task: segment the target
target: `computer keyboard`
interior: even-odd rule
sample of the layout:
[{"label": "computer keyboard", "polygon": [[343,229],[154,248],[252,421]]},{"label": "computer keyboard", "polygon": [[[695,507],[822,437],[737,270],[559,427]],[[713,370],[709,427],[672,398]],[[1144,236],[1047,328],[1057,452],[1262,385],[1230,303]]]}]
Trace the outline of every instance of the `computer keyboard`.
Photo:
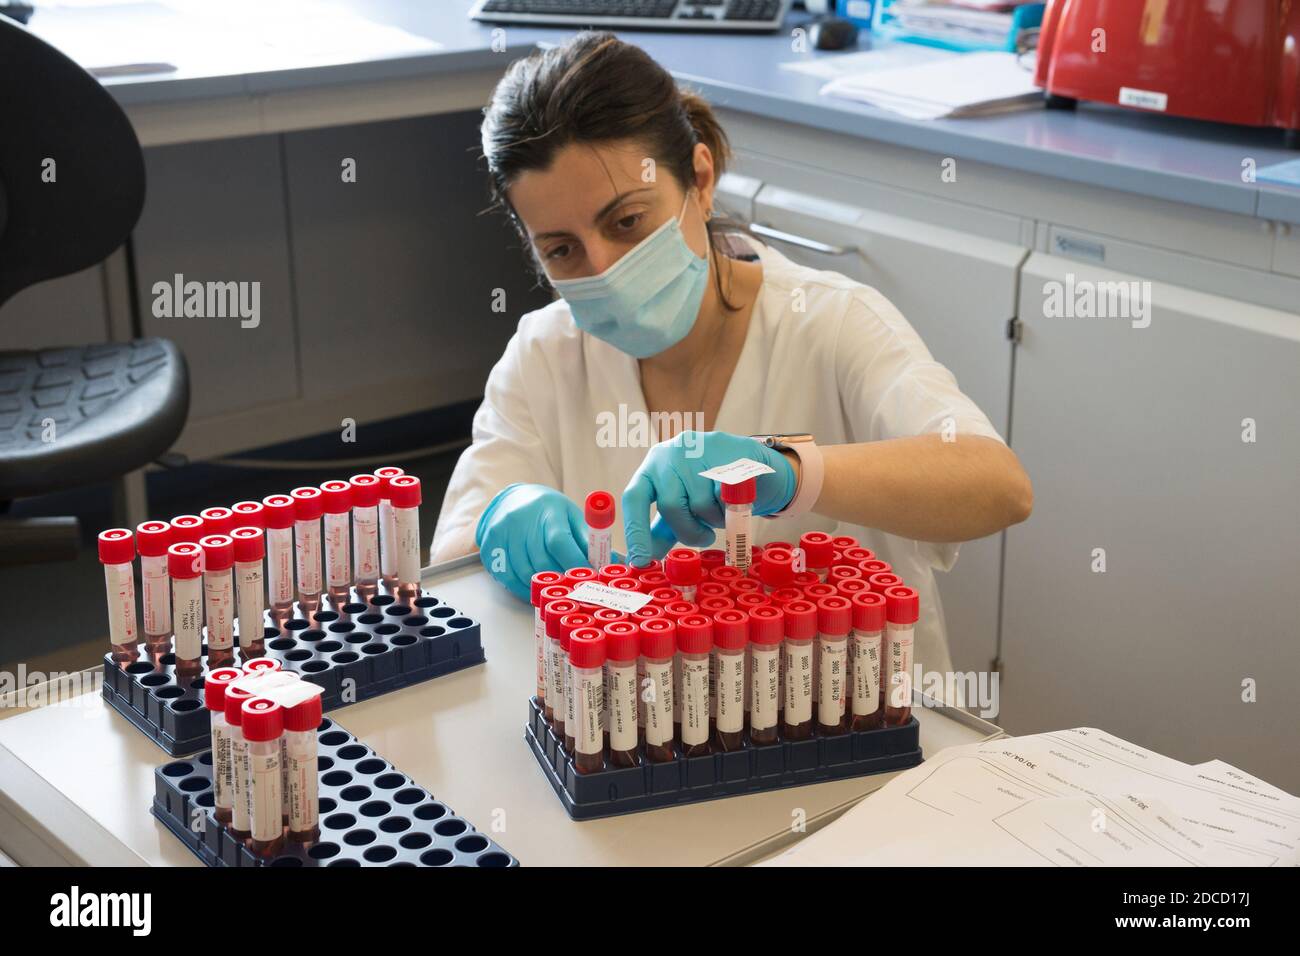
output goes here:
[{"label": "computer keyboard", "polygon": [[546,25],[594,26],[732,32],[770,32],[779,30],[792,0],[478,0],[470,15],[474,19],[485,22]]}]

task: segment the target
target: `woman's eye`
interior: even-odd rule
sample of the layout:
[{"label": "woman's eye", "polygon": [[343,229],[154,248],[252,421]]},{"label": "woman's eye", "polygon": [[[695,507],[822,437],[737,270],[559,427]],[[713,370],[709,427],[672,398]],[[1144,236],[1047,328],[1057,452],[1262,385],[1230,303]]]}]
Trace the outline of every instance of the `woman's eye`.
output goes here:
[{"label": "woman's eye", "polygon": [[561,260],[568,255],[570,248],[568,245],[559,245],[549,249],[544,252],[544,258],[551,261]]},{"label": "woman's eye", "polygon": [[635,228],[639,224],[643,217],[644,213],[633,213],[618,219],[615,224],[620,231],[630,231]]}]

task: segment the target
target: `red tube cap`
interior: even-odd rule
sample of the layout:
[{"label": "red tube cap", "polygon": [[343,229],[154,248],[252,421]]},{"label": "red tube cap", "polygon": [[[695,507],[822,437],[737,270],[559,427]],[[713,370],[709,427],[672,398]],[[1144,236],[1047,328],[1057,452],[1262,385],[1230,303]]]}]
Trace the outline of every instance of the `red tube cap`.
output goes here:
[{"label": "red tube cap", "polygon": [[763,605],[772,603],[770,599],[767,595],[756,592],[748,592],[744,593],[738,593],[734,596],[733,601],[736,607],[740,609],[747,610]]},{"label": "red tube cap", "polygon": [[746,593],[761,593],[763,589],[762,582],[754,578],[745,577],[735,580],[731,585],[729,589],[730,595],[735,596]]},{"label": "red tube cap", "polygon": [[805,600],[789,602],[783,609],[785,620],[785,636],[790,639],[810,639],[816,636],[818,620],[817,607],[811,601]]},{"label": "red tube cap", "polygon": [[253,699],[253,694],[243,687],[235,686],[228,686],[225,695],[225,716],[228,723],[234,726],[242,726],[243,712],[243,704]]},{"label": "red tube cap", "polygon": [[578,609],[578,603],[565,599],[551,601],[543,605],[543,617],[548,637],[558,640],[561,636],[560,619],[566,615],[576,613]]},{"label": "red tube cap", "polygon": [[203,530],[205,535],[226,535],[234,525],[234,516],[231,509],[223,507],[213,507],[202,510],[200,514],[203,521]]},{"label": "red tube cap", "polygon": [[244,738],[251,742],[263,742],[277,740],[283,732],[283,708],[277,703],[264,699],[256,698],[246,701],[242,706],[242,727]]},{"label": "red tube cap", "polygon": [[223,534],[206,535],[199,543],[203,550],[204,570],[210,572],[218,572],[230,569],[234,561],[233,542],[231,538]]},{"label": "red tube cap", "polygon": [[756,478],[749,478],[733,484],[720,484],[720,499],[725,504],[752,504],[756,497]]},{"label": "red tube cap", "polygon": [[817,602],[818,620],[818,630],[820,634],[832,636],[847,635],[851,629],[852,623],[852,606],[848,598],[838,595],[834,595],[823,598]]},{"label": "red tube cap", "polygon": [[885,622],[886,599],[884,595],[870,591],[864,591],[855,595],[850,599],[853,606],[853,625],[856,630],[871,632],[879,631],[883,629]]},{"label": "red tube cap", "polygon": [[640,652],[640,629],[638,624],[627,619],[606,623],[602,629],[605,635],[607,659],[611,661],[635,661]]},{"label": "red tube cap", "polygon": [[595,491],[588,495],[585,502],[584,514],[587,525],[594,529],[606,529],[613,525],[615,518],[615,506],[613,496],[605,491]]},{"label": "red tube cap", "polygon": [[658,587],[648,591],[652,603],[665,607],[670,604],[682,602],[681,592],[674,588],[665,586],[663,587]]},{"label": "red tube cap", "polygon": [[828,583],[816,583],[803,588],[804,598],[814,603],[822,598],[831,596],[838,593],[835,585]]},{"label": "red tube cap", "polygon": [[641,639],[641,654],[647,658],[656,659],[671,658],[676,652],[677,647],[676,636],[676,624],[671,620],[663,616],[640,620],[639,626]]},{"label": "red tube cap", "polygon": [[400,475],[390,479],[388,483],[389,499],[393,508],[412,508],[417,507],[422,503],[420,478],[410,475]]},{"label": "red tube cap", "polygon": [[114,565],[133,562],[136,554],[133,534],[129,529],[121,528],[103,530],[98,536],[98,548],[99,560],[105,564]]},{"label": "red tube cap", "polygon": [[664,615],[680,623],[684,617],[699,616],[700,610],[695,602],[678,600],[662,604]]},{"label": "red tube cap", "polygon": [[262,671],[275,671],[282,670],[282,666],[279,660],[267,657],[259,657],[245,663],[242,668],[243,673],[248,674],[256,673]]},{"label": "red tube cap", "polygon": [[732,590],[725,584],[721,582],[712,580],[705,580],[698,585],[696,593],[698,601],[708,597],[718,597],[729,598]]},{"label": "red tube cap", "polygon": [[744,577],[744,572],[736,566],[722,566],[713,568],[709,573],[709,579],[729,585],[733,582]]},{"label": "red tube cap", "polygon": [[626,620],[627,616],[625,612],[606,607],[598,607],[593,610],[588,612],[593,618],[597,622],[597,626],[603,627],[604,624],[616,621]]},{"label": "red tube cap", "polygon": [[729,597],[710,596],[701,598],[697,603],[699,608],[702,613],[715,614],[719,611],[735,608],[735,602]]},{"label": "red tube cap", "polygon": [[801,589],[821,582],[817,573],[810,571],[804,571],[795,574],[793,582],[793,587]]},{"label": "red tube cap", "polygon": [[827,583],[836,584],[842,580],[856,578],[863,578],[864,576],[860,568],[852,565],[843,564],[831,568],[828,573],[827,578]]},{"label": "red tube cap", "polygon": [[195,542],[181,542],[169,546],[167,555],[168,561],[168,573],[171,578],[184,580],[199,577],[204,570],[204,550]]},{"label": "red tube cap", "polygon": [[580,566],[565,571],[563,575],[563,582],[573,588],[584,582],[598,579],[598,572],[590,567]]},{"label": "red tube cap", "polygon": [[233,555],[234,561],[242,563],[261,561],[265,556],[265,540],[264,531],[258,527],[241,527],[232,530],[229,535],[233,542]]},{"label": "red tube cap", "polygon": [[573,632],[580,629],[594,627],[596,623],[594,618],[588,614],[580,611],[561,616],[558,620],[558,634],[562,648],[567,652],[571,641]]},{"label": "red tube cap", "polygon": [[209,671],[204,680],[204,703],[207,710],[224,714],[226,690],[227,685],[240,677],[242,673],[235,667],[224,667]]},{"label": "red tube cap", "polygon": [[753,608],[748,611],[750,640],[754,643],[768,646],[780,644],[785,635],[785,614],[783,609],[775,605],[769,604]]},{"label": "red tube cap", "polygon": [[664,561],[664,572],[671,584],[685,587],[694,586],[700,582],[703,572],[701,559],[699,553],[689,548],[677,548],[669,551]]},{"label": "red tube cap", "polygon": [[172,543],[189,542],[196,542],[206,533],[203,529],[204,525],[203,519],[196,515],[179,515],[170,520],[170,524],[172,528]]},{"label": "red tube cap", "polygon": [[640,590],[649,593],[657,589],[667,587],[669,583],[667,577],[659,570],[639,575],[638,581]]},{"label": "red tube cap", "polygon": [[593,627],[577,628],[571,635],[569,642],[569,656],[571,664],[576,668],[596,668],[604,665],[607,655],[606,640],[603,631]]},{"label": "red tube cap", "polygon": [[874,574],[867,580],[872,590],[883,593],[889,588],[902,585],[903,581],[899,576],[888,572],[881,572],[883,573]]},{"label": "red tube cap", "polygon": [[332,514],[345,514],[351,511],[353,503],[352,489],[349,482],[340,480],[330,480],[323,483],[320,487],[322,494],[322,503],[324,512]]},{"label": "red tube cap", "polygon": [[610,583],[613,579],[623,577],[633,577],[633,571],[627,564],[608,564],[599,569],[598,576],[601,582]]},{"label": "red tube cap", "polygon": [[833,547],[839,548],[842,551],[849,548],[858,547],[859,543],[855,537],[847,535],[833,537],[831,540]]},{"label": "red tube cap", "polygon": [[886,617],[890,623],[904,625],[916,623],[919,618],[919,597],[916,591],[909,587],[900,585],[887,588],[884,594],[886,601]]},{"label": "red tube cap", "polygon": [[773,590],[769,596],[771,602],[779,606],[783,606],[791,601],[804,600],[804,595],[803,590],[798,587],[789,587]]},{"label": "red tube cap", "polygon": [[765,586],[771,589],[792,586],[795,573],[794,568],[794,556],[790,550],[768,547],[763,550],[759,572],[759,578]]},{"label": "red tube cap", "polygon": [[631,576],[613,578],[606,582],[610,587],[622,590],[631,591],[639,591],[641,587],[638,579]]},{"label": "red tube cap", "polygon": [[557,572],[551,571],[541,571],[533,574],[530,580],[530,603],[535,607],[541,607],[542,591],[546,588],[560,584],[563,580],[561,575]]},{"label": "red tube cap", "polygon": [[662,561],[655,559],[644,565],[639,566],[633,565],[631,567],[635,575],[639,577],[649,574],[657,574],[662,573]]},{"label": "red tube cap", "polygon": [[829,567],[831,563],[833,547],[831,538],[828,534],[821,532],[806,532],[800,538],[800,547],[804,550],[806,561],[806,566],[812,568],[824,568]]},{"label": "red tube cap", "polygon": [[857,578],[846,578],[838,580],[834,583],[837,593],[847,598],[852,599],[855,595],[865,592],[870,592],[870,586],[868,582],[859,577]]},{"label": "red tube cap", "polygon": [[647,603],[636,611],[630,612],[629,617],[637,620],[664,617],[663,610],[661,606],[650,603]]},{"label": "red tube cap", "polygon": [[323,512],[323,495],[319,488],[308,486],[294,489],[290,494],[294,504],[294,514],[295,520],[309,521],[320,518]]},{"label": "red tube cap", "polygon": [[254,501],[242,501],[230,506],[234,516],[233,527],[250,527],[265,528],[265,508],[262,503]]},{"label": "red tube cap", "polygon": [[315,731],[320,725],[323,717],[322,710],[321,695],[317,694],[291,707],[284,709],[283,723],[285,731],[298,732]]},{"label": "red tube cap", "polygon": [[750,625],[748,612],[732,608],[718,611],[713,616],[713,641],[718,648],[729,650],[743,649],[748,645]]},{"label": "red tube cap", "polygon": [[707,574],[707,572],[716,567],[720,567],[725,565],[725,551],[721,549],[705,549],[699,553],[703,572]]},{"label": "red tube cap", "polygon": [[172,542],[172,533],[171,526],[165,521],[151,520],[140,523],[137,527],[136,532],[137,545],[140,555],[150,557],[165,556],[168,548]]},{"label": "red tube cap", "polygon": [[844,549],[843,556],[846,562],[851,564],[856,565],[865,560],[873,560],[877,557],[870,549],[858,546],[850,548]]},{"label": "red tube cap", "polygon": [[874,559],[869,561],[859,562],[857,566],[861,570],[864,577],[868,579],[873,575],[879,573],[892,573],[892,568],[889,563],[879,559]]},{"label": "red tube cap", "polygon": [[275,494],[263,498],[265,525],[266,529],[286,529],[294,527],[295,507],[294,499],[288,495],[280,494]]},{"label": "red tube cap", "polygon": [[350,477],[349,482],[352,492],[352,502],[354,507],[366,508],[378,506],[381,489],[381,479],[372,474],[361,474]]},{"label": "red tube cap", "polygon": [[404,470],[396,466],[386,466],[375,469],[374,474],[380,481],[380,496],[381,500],[389,500],[389,490],[391,479],[404,474]]},{"label": "red tube cap", "polygon": [[678,649],[683,653],[693,654],[708,653],[714,645],[714,620],[708,616],[697,613],[682,616],[676,620]]}]

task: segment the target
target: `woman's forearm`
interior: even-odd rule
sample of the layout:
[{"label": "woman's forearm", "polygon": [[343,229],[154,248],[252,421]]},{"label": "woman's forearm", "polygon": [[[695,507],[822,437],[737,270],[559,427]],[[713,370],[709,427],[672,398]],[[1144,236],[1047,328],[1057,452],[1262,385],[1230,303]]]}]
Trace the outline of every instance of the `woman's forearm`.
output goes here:
[{"label": "woman's forearm", "polygon": [[949,443],[936,434],[875,442],[822,446],[826,477],[814,512],[824,516],[920,541],[957,542],[983,537],[1025,520],[1032,509],[1032,485],[1014,453],[1002,443],[982,436],[959,436]]}]

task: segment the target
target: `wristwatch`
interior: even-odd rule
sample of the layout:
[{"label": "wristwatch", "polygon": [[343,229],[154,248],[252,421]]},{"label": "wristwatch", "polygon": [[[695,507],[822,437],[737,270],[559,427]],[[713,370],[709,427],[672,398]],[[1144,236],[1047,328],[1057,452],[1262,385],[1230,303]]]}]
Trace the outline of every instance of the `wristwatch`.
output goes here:
[{"label": "wristwatch", "polygon": [[799,479],[794,496],[783,510],[767,516],[771,518],[799,516],[810,512],[816,504],[822,490],[824,469],[821,453],[811,433],[788,433],[784,434],[750,435],[750,437],[779,452],[789,451],[794,453],[800,460]]}]

